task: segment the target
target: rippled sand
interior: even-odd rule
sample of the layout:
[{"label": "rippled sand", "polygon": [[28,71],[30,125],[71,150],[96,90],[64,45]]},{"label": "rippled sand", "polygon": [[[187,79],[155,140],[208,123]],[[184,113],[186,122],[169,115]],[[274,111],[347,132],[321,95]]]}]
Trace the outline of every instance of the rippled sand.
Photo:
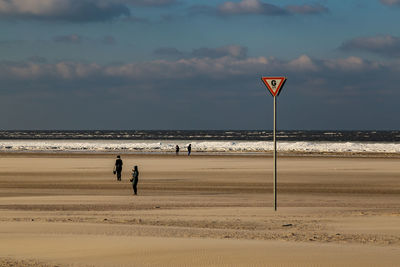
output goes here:
[{"label": "rippled sand", "polygon": [[[400,261],[400,157],[286,156],[278,159],[278,212],[273,211],[272,182],[272,158],[267,156],[209,155],[177,156],[171,155],[122,155],[124,162],[123,181],[118,183],[112,173],[114,155],[86,154],[0,154],[0,266],[311,266],[397,266]],[[131,185],[128,181],[130,168],[138,164],[140,172],[139,196],[133,196]]]}]

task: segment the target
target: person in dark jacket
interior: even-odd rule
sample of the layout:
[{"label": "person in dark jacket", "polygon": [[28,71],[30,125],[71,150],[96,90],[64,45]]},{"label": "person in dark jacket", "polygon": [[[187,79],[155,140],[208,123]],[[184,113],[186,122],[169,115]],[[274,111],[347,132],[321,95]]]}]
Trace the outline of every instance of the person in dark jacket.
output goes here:
[{"label": "person in dark jacket", "polygon": [[133,192],[134,190],[134,195],[137,195],[137,187],[139,175],[138,166],[134,166],[134,168],[132,170],[132,178],[129,180],[132,182]]},{"label": "person in dark jacket", "polygon": [[180,151],[179,145],[176,145],[176,155],[179,155],[179,149]]},{"label": "person in dark jacket", "polygon": [[117,180],[120,181],[121,181],[122,166],[123,164],[122,160],[120,156],[121,155],[118,155],[115,163],[114,170],[114,174],[118,175],[117,176]]},{"label": "person in dark jacket", "polygon": [[188,152],[188,156],[190,156],[191,152],[191,144],[189,144],[187,148]]}]

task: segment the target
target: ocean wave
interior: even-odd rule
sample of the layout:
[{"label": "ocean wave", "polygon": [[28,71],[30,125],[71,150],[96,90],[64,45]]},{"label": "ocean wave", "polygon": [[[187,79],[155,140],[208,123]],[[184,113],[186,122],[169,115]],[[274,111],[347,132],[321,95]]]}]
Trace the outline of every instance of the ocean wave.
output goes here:
[{"label": "ocean wave", "polygon": [[[179,145],[183,154],[188,144],[192,144],[192,152],[221,152],[225,153],[234,152],[238,153],[245,152],[269,152],[273,150],[273,142],[267,141],[196,141],[182,140],[178,141],[168,140],[136,140],[132,141],[110,140],[0,140],[0,152],[101,152],[175,152],[175,145]],[[322,153],[326,152],[339,153],[400,153],[400,143],[384,143],[362,142],[319,142],[315,141],[311,142],[300,141],[296,142],[284,141],[277,144],[278,151],[283,152],[311,152]]]},{"label": "ocean wave", "polygon": [[[230,130],[226,131],[222,130],[89,130],[85,131],[79,130],[28,130],[20,131],[0,130],[0,140],[138,140],[185,140],[208,141],[272,141],[273,131],[249,130]],[[297,130],[284,130],[277,132],[277,138],[281,141],[308,141],[331,142],[400,142],[400,131],[321,131],[307,130],[303,131]]]}]

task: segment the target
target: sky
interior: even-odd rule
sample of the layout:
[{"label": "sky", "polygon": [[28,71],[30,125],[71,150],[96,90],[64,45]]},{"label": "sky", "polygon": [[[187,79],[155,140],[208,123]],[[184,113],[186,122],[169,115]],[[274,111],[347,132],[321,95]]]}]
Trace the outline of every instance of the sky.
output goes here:
[{"label": "sky", "polygon": [[0,0],[0,130],[47,129],[71,130],[110,129],[182,129],[273,129],[273,99],[261,80],[261,76],[284,76],[288,79],[277,100],[278,130],[400,130],[400,0],[202,0]]}]

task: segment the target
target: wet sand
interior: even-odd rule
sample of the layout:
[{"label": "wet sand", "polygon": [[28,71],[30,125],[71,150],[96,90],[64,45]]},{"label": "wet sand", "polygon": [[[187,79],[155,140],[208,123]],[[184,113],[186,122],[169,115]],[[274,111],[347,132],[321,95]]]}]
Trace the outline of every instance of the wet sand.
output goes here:
[{"label": "wet sand", "polygon": [[[122,182],[117,182],[112,172],[115,156],[96,154],[0,154],[0,266],[120,266],[397,266],[400,261],[400,157],[314,156],[286,156],[278,158],[278,211],[273,211],[272,180],[272,157],[257,155],[194,155],[190,157],[170,155],[121,155],[124,162]],[[133,165],[138,165],[140,170],[139,195],[133,197],[129,174]]]}]

